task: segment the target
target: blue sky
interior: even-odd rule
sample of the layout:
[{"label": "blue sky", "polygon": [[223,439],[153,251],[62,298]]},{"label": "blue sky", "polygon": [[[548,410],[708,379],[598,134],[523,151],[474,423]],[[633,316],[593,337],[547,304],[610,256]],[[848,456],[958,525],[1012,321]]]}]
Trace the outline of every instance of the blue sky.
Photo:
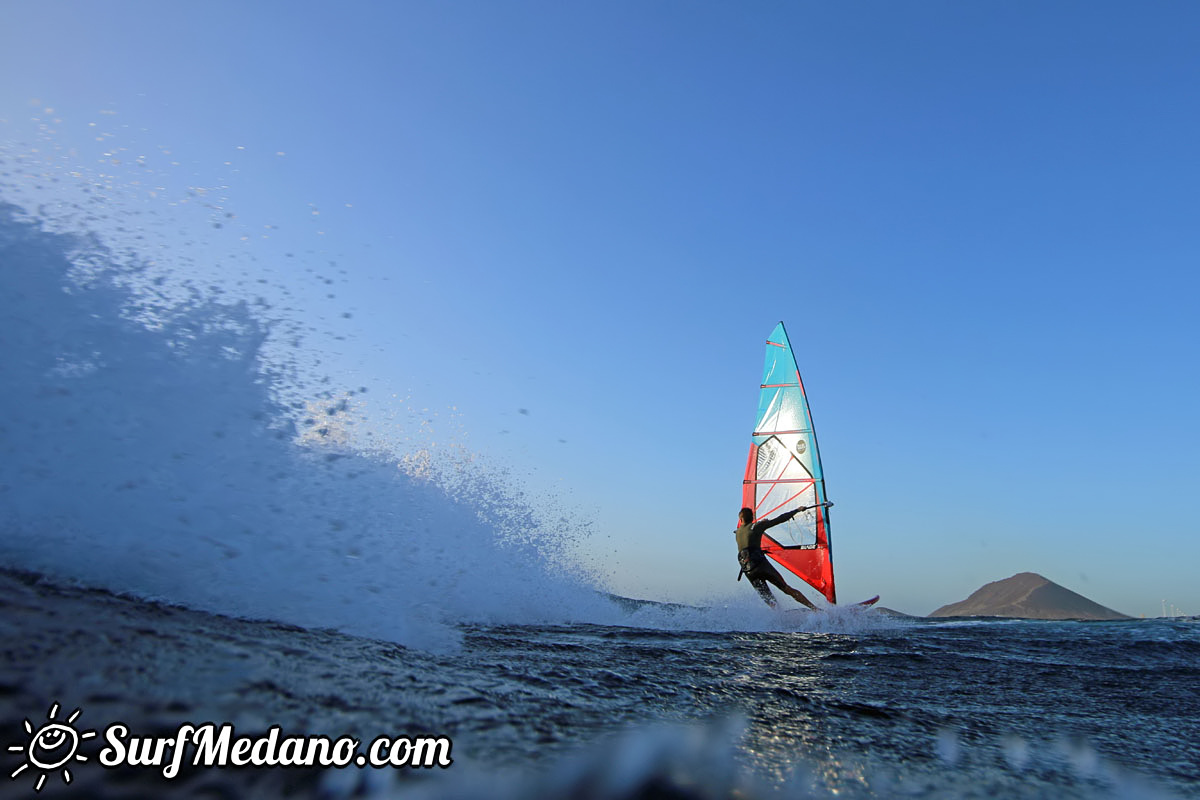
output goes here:
[{"label": "blue sky", "polygon": [[[54,134],[94,168],[113,144],[141,152],[179,185],[218,186],[237,220],[209,236],[268,230],[253,263],[293,287],[299,306],[328,337],[319,357],[335,384],[370,386],[376,414],[392,392],[428,412],[436,429],[508,469],[534,500],[569,506],[596,531],[584,554],[621,593],[692,602],[736,592],[733,532],[766,335],[783,319],[798,353],[824,455],[841,598],[883,595],[883,605],[921,615],[1015,572],[1034,571],[1126,614],[1158,614],[1162,600],[1198,614],[1197,425],[1196,217],[1200,207],[1200,57],[1194,45],[1200,10],[1188,3],[341,3],[10,2],[0,6],[0,134],[21,139],[34,117],[62,119]],[[335,298],[322,297],[304,266],[337,275]],[[225,244],[187,244],[195,261]],[[97,143],[90,122],[114,135]]]}]

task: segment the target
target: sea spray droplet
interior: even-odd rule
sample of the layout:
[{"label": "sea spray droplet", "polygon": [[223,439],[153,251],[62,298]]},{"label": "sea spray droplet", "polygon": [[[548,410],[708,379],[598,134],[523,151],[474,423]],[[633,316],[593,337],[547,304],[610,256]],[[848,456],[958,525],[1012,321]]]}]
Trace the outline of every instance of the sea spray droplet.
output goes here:
[{"label": "sea spray droplet", "polygon": [[1096,775],[1100,762],[1098,754],[1087,742],[1080,740],[1074,741],[1064,741],[1060,743],[1060,750],[1076,774],[1086,778]]},{"label": "sea spray droplet", "polygon": [[1030,761],[1029,747],[1027,742],[1019,737],[1013,736],[1008,736],[1002,742],[1002,747],[1005,758],[1010,767],[1016,770],[1023,770]]},{"label": "sea spray droplet", "polygon": [[958,734],[956,730],[949,728],[942,728],[937,735],[935,748],[938,755],[946,764],[953,765],[957,762],[961,754],[961,748]]}]

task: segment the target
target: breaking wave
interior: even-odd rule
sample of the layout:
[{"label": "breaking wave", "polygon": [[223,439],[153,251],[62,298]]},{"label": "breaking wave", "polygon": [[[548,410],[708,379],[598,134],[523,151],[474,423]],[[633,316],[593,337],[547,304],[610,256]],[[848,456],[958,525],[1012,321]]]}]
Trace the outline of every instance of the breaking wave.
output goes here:
[{"label": "breaking wave", "polygon": [[264,361],[261,353],[271,328],[244,303],[224,304],[200,295],[168,305],[147,306],[130,285],[140,267],[119,263],[91,237],[51,233],[14,205],[0,206],[0,253],[6,309],[0,319],[0,385],[0,526],[6,532],[0,550],[7,565],[237,616],[270,617],[311,627],[332,627],[431,648],[454,640],[447,623],[462,621],[549,621],[612,616],[615,610],[572,571],[558,543],[523,503],[482,468],[429,451],[361,453],[330,432],[345,426],[353,391],[316,398],[301,409],[285,402],[287,375]]}]

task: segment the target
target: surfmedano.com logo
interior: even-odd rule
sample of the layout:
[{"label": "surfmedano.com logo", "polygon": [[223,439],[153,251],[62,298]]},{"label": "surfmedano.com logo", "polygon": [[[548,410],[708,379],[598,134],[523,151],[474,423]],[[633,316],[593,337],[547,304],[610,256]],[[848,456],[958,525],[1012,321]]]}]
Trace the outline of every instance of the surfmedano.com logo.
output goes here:
[{"label": "surfmedano.com logo", "polygon": [[34,776],[34,790],[40,792],[50,774],[59,772],[64,783],[70,784],[73,778],[67,765],[76,762],[86,762],[87,758],[76,753],[81,740],[97,736],[95,731],[77,731],[73,725],[82,712],[77,707],[64,723],[55,721],[60,705],[56,703],[49,709],[47,723],[36,729],[27,717],[24,722],[24,728],[29,738],[27,744],[15,744],[8,747],[8,751],[24,754],[24,762],[11,773],[10,778],[15,780],[29,769]]},{"label": "surfmedano.com logo", "polygon": [[[100,766],[110,769],[121,767],[154,768],[168,781],[178,776],[190,750],[192,766],[215,768],[252,766],[271,767],[448,768],[453,762],[451,755],[452,741],[447,737],[377,736],[362,753],[359,739],[344,735],[335,739],[323,735],[289,736],[281,734],[280,725],[272,726],[264,736],[236,736],[233,724],[208,722],[196,725],[185,723],[170,737],[133,736],[127,724],[115,721],[104,730],[105,747],[97,754]],[[82,712],[77,707],[63,723],[56,720],[60,704],[54,703],[48,712],[48,722],[37,728],[27,718],[24,723],[27,742],[8,746],[8,753],[21,753],[23,761],[8,777],[15,782],[28,773],[33,776],[33,790],[39,793],[51,775],[58,773],[65,784],[73,782],[68,765],[89,760],[77,752],[82,741],[97,736],[97,731],[78,731],[73,725]]]}]

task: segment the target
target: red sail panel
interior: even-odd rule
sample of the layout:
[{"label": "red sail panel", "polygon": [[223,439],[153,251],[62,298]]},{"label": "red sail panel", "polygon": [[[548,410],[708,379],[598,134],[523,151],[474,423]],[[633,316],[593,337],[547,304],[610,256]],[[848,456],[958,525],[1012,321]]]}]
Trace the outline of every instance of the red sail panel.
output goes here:
[{"label": "red sail panel", "polygon": [[756,471],[757,455],[758,445],[751,443],[743,487],[743,507],[754,508],[756,504],[756,495],[755,482],[757,475]]},{"label": "red sail panel", "polygon": [[832,566],[828,547],[811,548],[799,547],[785,547],[774,540],[767,534],[763,535],[763,550],[768,556],[803,580],[819,592],[832,604],[836,604],[836,593]]}]

